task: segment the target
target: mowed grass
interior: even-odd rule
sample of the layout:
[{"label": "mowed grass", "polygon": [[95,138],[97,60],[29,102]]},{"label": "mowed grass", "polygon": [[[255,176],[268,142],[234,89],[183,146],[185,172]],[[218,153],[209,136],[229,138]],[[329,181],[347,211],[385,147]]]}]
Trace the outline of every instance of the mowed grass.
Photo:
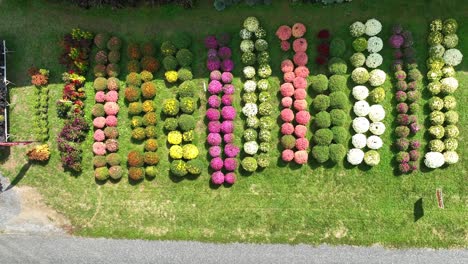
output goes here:
[{"label": "mowed grass", "polygon": [[[119,183],[95,184],[92,166],[91,132],[84,144],[83,173],[77,177],[63,171],[54,139],[62,126],[62,121],[56,117],[55,101],[61,97],[60,74],[64,70],[57,60],[60,50],[58,43],[62,35],[77,26],[95,32],[107,31],[122,37],[126,42],[151,40],[158,46],[165,38],[181,30],[193,33],[194,71],[199,89],[200,109],[195,116],[203,123],[206,99],[202,88],[208,74],[204,65],[206,51],[203,45],[205,35],[227,31],[235,35],[232,44],[236,64],[235,75],[240,76],[239,50],[237,33],[245,17],[253,15],[258,17],[268,32],[274,75],[271,79],[276,95],[281,77],[279,66],[285,56],[280,50],[274,32],[279,25],[301,22],[307,26],[310,58],[309,68],[314,75],[325,71],[313,63],[317,42],[314,35],[322,28],[329,28],[333,35],[344,38],[349,45],[352,41],[347,30],[350,23],[374,17],[382,21],[384,28],[380,36],[385,40],[389,38],[391,25],[399,23],[414,32],[418,59],[424,74],[427,54],[426,36],[428,23],[435,17],[453,17],[459,20],[460,51],[468,51],[468,27],[464,18],[463,1],[389,1],[354,1],[348,4],[325,7],[318,5],[291,6],[285,1],[277,1],[271,6],[248,7],[240,5],[219,13],[212,8],[210,1],[202,1],[196,9],[184,10],[178,7],[167,6],[150,9],[127,9],[119,10],[101,9],[83,10],[44,1],[5,0],[0,3],[0,34],[15,53],[9,53],[8,77],[18,86],[10,91],[11,108],[10,131],[14,140],[27,140],[33,137],[30,132],[32,107],[35,97],[26,70],[32,65],[51,69],[52,77],[49,118],[52,156],[48,164],[27,166],[25,156],[26,147],[13,147],[9,156],[3,155],[1,171],[12,180],[23,177],[19,184],[38,187],[48,203],[71,220],[74,235],[99,237],[192,240],[223,242],[296,243],[316,244],[320,243],[365,245],[380,244],[391,247],[464,247],[468,245],[467,171],[466,164],[467,144],[465,139],[468,91],[464,89],[468,84],[467,59],[458,67],[460,87],[456,94],[459,103],[458,110],[461,116],[459,153],[461,160],[457,165],[432,171],[422,168],[422,172],[401,176],[396,173],[391,144],[394,139],[394,99],[389,89],[384,106],[388,114],[385,123],[388,129],[383,137],[385,145],[381,151],[382,163],[376,168],[351,167],[344,162],[334,167],[319,165],[312,161],[308,165],[300,167],[279,161],[280,150],[277,146],[278,126],[273,129],[274,137],[271,168],[249,175],[239,171],[237,183],[231,187],[214,187],[209,184],[208,164],[200,177],[178,181],[170,177],[165,136],[161,129],[159,176],[154,180],[131,185],[125,176]],[[126,107],[121,97],[119,118],[120,152],[123,157],[130,150],[142,147],[131,142],[129,120]],[[206,130],[201,122],[197,142],[203,159],[207,158],[205,142]],[[387,45],[382,53],[386,62],[381,68],[391,75],[391,50]],[[446,209],[438,209],[435,194],[435,188],[443,188]],[[414,203],[421,198],[423,202],[424,216],[415,222]],[[173,95],[173,87],[158,90],[157,103]],[[89,96],[86,102],[88,117],[93,104],[92,87],[90,83],[86,87]],[[236,107],[240,109],[241,80],[236,79]],[[236,121],[239,145],[244,119],[240,116]],[[278,106],[274,115],[279,113],[279,97],[274,96],[271,103]],[[423,125],[428,112],[425,107],[419,118]],[[424,127],[419,135],[425,144],[428,138]],[[429,97],[428,93],[423,93],[422,106]],[[352,53],[348,44],[347,57]],[[125,57],[120,67],[125,67]]]}]

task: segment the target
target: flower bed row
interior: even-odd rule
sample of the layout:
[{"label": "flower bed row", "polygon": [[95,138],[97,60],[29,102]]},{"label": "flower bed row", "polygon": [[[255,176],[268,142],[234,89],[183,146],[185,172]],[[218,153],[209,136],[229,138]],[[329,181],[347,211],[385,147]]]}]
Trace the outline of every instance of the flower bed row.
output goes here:
[{"label": "flower bed row", "polygon": [[312,149],[312,155],[317,162],[322,163],[329,161],[333,163],[337,163],[342,161],[346,155],[346,149],[345,144],[348,139],[348,130],[344,127],[348,124],[347,111],[349,111],[349,102],[344,92],[347,88],[347,79],[344,74],[347,72],[347,64],[342,58],[346,50],[345,42],[339,38],[333,38],[330,43],[329,50],[329,54],[331,58],[328,62],[328,71],[331,75],[328,79],[326,75],[321,74],[311,77],[311,88],[315,96],[311,106],[316,113],[313,126],[315,132],[313,138],[314,146]]},{"label": "flower bed row", "polygon": [[324,29],[318,32],[317,37],[320,43],[318,44],[316,48],[318,55],[315,60],[315,63],[320,66],[320,65],[324,65],[328,63],[330,54],[330,33],[328,30]]},{"label": "flower bed row", "polygon": [[393,68],[395,72],[395,84],[396,92],[395,97],[398,103],[396,109],[398,114],[396,120],[397,125],[395,132],[398,139],[395,144],[399,152],[396,156],[396,160],[401,173],[406,173],[418,170],[419,152],[420,142],[415,139],[409,139],[409,136],[415,136],[420,129],[418,122],[418,118],[419,106],[418,102],[422,96],[418,90],[421,84],[422,76],[415,59],[415,52],[413,46],[414,42],[411,32],[403,29],[399,24],[393,27],[393,33],[389,40],[389,44],[394,50],[393,54],[394,56]]},{"label": "flower bed row", "polygon": [[92,109],[92,114],[94,118],[93,125],[95,129],[93,138],[95,142],[92,147],[94,155],[93,162],[95,169],[95,176],[96,180],[103,181],[107,180],[109,177],[115,180],[120,179],[123,174],[123,170],[121,166],[121,157],[117,152],[119,148],[118,139],[119,134],[117,126],[117,115],[119,111],[118,100],[118,92],[120,88],[120,81],[114,77],[107,79],[103,77],[98,77],[94,82],[94,88],[96,92],[95,97],[95,104]]},{"label": "flower bed row", "polygon": [[[386,73],[379,69],[375,69],[381,65],[383,61],[382,57],[378,52],[382,50],[383,46],[383,40],[376,36],[382,29],[381,23],[375,19],[369,19],[364,23],[357,21],[350,26],[350,32],[352,36],[356,38],[352,44],[355,52],[350,59],[351,63],[355,68],[352,72],[351,77],[356,86],[352,90],[353,97],[357,100],[353,106],[353,110],[356,117],[353,121],[352,126],[356,134],[352,136],[352,144],[354,148],[349,150],[347,156],[348,162],[353,165],[360,165],[363,161],[369,166],[377,166],[380,162],[380,154],[376,151],[383,146],[383,142],[380,137],[385,131],[385,126],[383,120],[386,114],[384,108],[379,104],[385,100],[385,90],[379,86],[383,85],[386,79]],[[368,83],[374,89],[371,91],[364,85]],[[369,72],[363,65],[373,69]],[[362,150],[367,147],[369,149],[365,152]],[[367,49],[368,55],[363,54]],[[370,37],[365,39],[364,34]],[[370,130],[371,135],[367,136]],[[369,105],[369,101],[374,105]]]},{"label": "flower bed row", "polygon": [[[234,184],[236,178],[235,171],[238,167],[237,156],[240,150],[235,144],[235,137],[234,132],[235,128],[234,121],[237,115],[236,110],[232,105],[234,97],[235,88],[232,84],[233,76],[230,71],[220,71],[220,65],[216,69],[215,64],[206,63],[210,71],[210,82],[208,86],[208,91],[211,95],[208,99],[208,104],[207,117],[209,121],[208,126],[208,133],[207,141],[210,146],[209,153],[211,157],[210,168],[214,171],[211,176],[212,183],[219,185],[223,183]],[[208,50],[208,61],[212,60],[216,61],[227,60],[231,58],[232,52],[228,46],[229,38],[224,33],[219,40],[214,36],[208,36],[205,41],[205,45]]]},{"label": "flower bed row", "polygon": [[427,167],[432,168],[438,168],[445,164],[453,164],[458,162],[459,156],[457,152],[459,131],[457,125],[460,116],[456,110],[457,101],[453,94],[457,90],[459,85],[454,67],[461,63],[463,56],[460,50],[456,49],[458,42],[458,37],[456,33],[458,28],[458,23],[453,19],[448,19],[444,21],[437,19],[430,23],[430,33],[428,37],[429,51],[430,58],[427,61],[428,70],[427,77],[429,81],[427,88],[433,96],[429,101],[429,106],[432,111],[429,118],[431,125],[428,131],[432,139],[428,146],[429,152],[426,153],[424,162]]},{"label": "flower bed row", "polygon": [[62,42],[62,46],[64,50],[60,58],[60,63],[66,66],[67,70],[62,76],[62,80],[65,82],[62,99],[57,101],[57,113],[59,117],[66,118],[64,126],[57,136],[57,143],[61,158],[62,167],[66,168],[79,173],[82,169],[81,163],[82,159],[82,150],[80,145],[85,139],[86,135],[89,130],[89,125],[84,117],[84,100],[86,97],[84,85],[86,80],[81,74],[85,75],[88,69],[89,64],[88,60],[92,44],[93,34],[79,29],[73,29],[71,33],[65,35]]},{"label": "flower bed row", "polygon": [[288,51],[291,45],[289,41],[292,35],[294,38],[293,45],[294,56],[292,61],[288,59],[281,62],[281,69],[284,75],[283,78],[284,83],[281,85],[280,92],[282,96],[282,105],[283,109],[280,114],[283,123],[281,127],[281,132],[283,135],[281,139],[281,143],[284,149],[282,153],[282,160],[288,162],[293,161],[298,164],[306,164],[308,160],[309,141],[306,137],[307,131],[307,125],[311,119],[310,114],[307,110],[308,104],[306,100],[307,94],[307,78],[310,72],[306,65],[308,61],[308,57],[306,53],[308,44],[304,36],[306,32],[306,27],[301,23],[297,23],[290,27],[284,24],[278,28],[276,34],[281,41],[281,46],[284,51]]},{"label": "flower bed row", "polygon": [[79,74],[85,75],[88,69],[89,65],[89,56],[93,42],[93,34],[89,32],[82,30],[78,28],[74,28],[71,33],[65,35],[61,42],[63,50],[59,58],[59,62],[66,67],[66,70],[75,72]]},{"label": "flower bed row", "polygon": [[140,45],[136,43],[130,43],[127,48],[127,56],[129,60],[127,64],[127,70],[129,73],[134,72],[138,73],[142,71],[148,71],[152,73],[156,73],[159,69],[160,65],[159,61],[155,57],[156,51],[153,44],[151,42],[147,42]]},{"label": "flower bed row", "polygon": [[35,94],[37,97],[36,102],[34,106],[35,111],[34,120],[34,132],[36,139],[42,142],[46,142],[49,138],[48,119],[48,110],[49,90],[48,86],[49,70],[43,69],[31,68],[29,73],[31,76],[31,82],[35,87]]},{"label": "flower bed row", "polygon": [[[274,120],[271,116],[273,109],[273,105],[269,102],[271,98],[270,85],[268,78],[272,72],[270,65],[270,56],[268,52],[268,43],[265,39],[267,35],[266,31],[261,27],[257,18],[253,17],[247,17],[243,23],[243,28],[240,32],[241,41],[240,48],[242,52],[241,60],[245,66],[243,69],[244,81],[242,100],[244,104],[242,110],[243,114],[247,117],[246,124],[246,128],[243,133],[244,143],[243,149],[246,155],[241,164],[243,169],[248,172],[255,172],[259,167],[264,168],[270,166],[270,158],[268,154],[271,149],[271,129],[274,124]],[[256,104],[258,100],[261,104]],[[263,153],[258,154],[259,150]]]},{"label": "flower bed row", "polygon": [[155,166],[159,163],[159,157],[156,152],[158,148],[157,133],[156,122],[157,124],[156,104],[153,99],[156,95],[157,91],[156,85],[153,81],[153,74],[147,70],[140,73],[132,72],[127,75],[126,80],[127,87],[125,91],[125,98],[128,103],[128,114],[132,116],[131,123],[132,128],[131,137],[136,142],[140,142],[144,141],[144,153],[137,150],[130,151],[127,156],[127,160],[129,167],[129,178],[135,181],[139,181],[145,178],[145,174],[149,178],[156,178],[157,171]]},{"label": "flower bed row", "polygon": [[117,77],[120,73],[120,69],[119,64],[121,57],[120,51],[122,44],[121,40],[117,37],[113,36],[111,37],[105,33],[98,33],[94,38],[94,42],[95,46],[99,49],[95,55],[94,60],[95,64],[94,69],[94,73],[95,77]]},{"label": "flower bed row", "polygon": [[193,75],[192,73],[191,66],[193,59],[193,55],[189,48],[191,44],[191,39],[189,35],[185,33],[179,33],[174,36],[172,40],[166,41],[162,43],[161,48],[161,52],[164,57],[162,64],[165,71],[165,78],[168,83],[172,83],[188,81],[193,79]]},{"label": "flower bed row", "polygon": [[165,116],[164,129],[168,132],[167,141],[170,146],[169,151],[169,155],[171,159],[170,172],[177,177],[183,177],[189,174],[194,175],[199,175],[203,169],[203,164],[199,158],[199,149],[194,145],[196,121],[193,115],[197,108],[197,99],[193,81],[185,81],[179,85],[176,98],[173,98],[164,100],[162,110]]}]

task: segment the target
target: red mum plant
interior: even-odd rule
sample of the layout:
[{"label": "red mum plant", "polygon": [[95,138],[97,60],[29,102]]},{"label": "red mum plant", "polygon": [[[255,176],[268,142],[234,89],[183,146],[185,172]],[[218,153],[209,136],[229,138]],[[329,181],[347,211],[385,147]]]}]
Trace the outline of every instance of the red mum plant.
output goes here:
[{"label": "red mum plant", "polygon": [[284,75],[284,81],[288,83],[289,83],[293,82],[296,76],[295,76],[294,72],[290,71],[292,72],[286,72]]},{"label": "red mum plant", "polygon": [[307,108],[307,101],[303,99],[301,100],[295,100],[294,103],[294,107],[296,111],[305,111]]},{"label": "red mum plant", "polygon": [[304,52],[299,52],[295,54],[293,58],[294,63],[299,66],[304,66],[306,65],[308,61],[308,57],[306,53]]},{"label": "red mum plant", "polygon": [[294,71],[294,65],[292,61],[288,59],[289,60],[283,60],[281,64],[281,69],[283,73],[292,72]]},{"label": "red mum plant", "polygon": [[287,108],[291,107],[293,103],[293,99],[290,97],[283,97],[281,101],[281,105],[285,108]]},{"label": "red mum plant", "polygon": [[293,46],[293,50],[296,52],[305,52],[307,49],[307,40],[304,38],[299,38],[295,40],[294,39]]},{"label": "red mum plant", "polygon": [[294,161],[298,164],[306,164],[308,160],[308,153],[306,151],[302,150],[301,150],[294,153]]},{"label": "red mum plant", "polygon": [[323,29],[319,31],[317,35],[317,38],[322,39],[328,39],[330,38],[330,34],[329,30],[325,29]]},{"label": "red mum plant", "polygon": [[296,139],[296,149],[301,150],[307,150],[309,147],[309,140],[304,137],[303,137]]},{"label": "red mum plant", "polygon": [[298,100],[306,99],[307,95],[307,93],[305,89],[296,89],[294,95],[294,97],[297,101]]},{"label": "red mum plant", "polygon": [[283,123],[281,127],[281,133],[284,135],[290,135],[294,133],[294,127],[292,123]]},{"label": "red mum plant", "polygon": [[301,38],[306,32],[306,28],[304,24],[300,23],[297,23],[293,25],[292,30],[292,35],[297,38]]},{"label": "red mum plant", "polygon": [[329,44],[327,43],[322,43],[317,46],[317,52],[321,55],[326,57],[329,56]]},{"label": "red mum plant", "polygon": [[281,49],[284,51],[289,51],[291,47],[291,44],[287,41],[281,41]]},{"label": "red mum plant", "polygon": [[287,108],[286,108],[282,110],[280,115],[282,120],[285,122],[292,122],[294,119],[294,113],[291,109]]},{"label": "red mum plant", "polygon": [[299,111],[296,115],[296,122],[299,124],[303,125],[307,125],[309,122],[311,117],[309,112],[307,111]]},{"label": "red mum plant", "polygon": [[294,151],[289,149],[287,149],[282,152],[282,160],[286,162],[289,162],[293,160],[294,158]]},{"label": "red mum plant", "polygon": [[282,96],[285,97],[290,97],[294,95],[294,90],[295,92],[294,86],[290,83],[285,83],[281,85],[280,91]]},{"label": "red mum plant", "polygon": [[301,66],[297,67],[294,71],[294,72],[297,77],[306,78],[309,76],[310,72],[308,68],[304,66]]},{"label": "red mum plant", "polygon": [[318,56],[315,60],[315,61],[318,65],[322,65],[326,64],[328,60],[327,59],[326,57],[322,56]]},{"label": "red mum plant", "polygon": [[305,78],[301,77],[296,77],[295,79],[294,77],[293,83],[295,88],[298,89],[306,89],[307,87],[307,80]]},{"label": "red mum plant", "polygon": [[276,36],[281,40],[284,41],[288,40],[291,36],[292,34],[292,30],[289,26],[285,25],[283,25],[279,27],[276,32]]},{"label": "red mum plant", "polygon": [[300,138],[304,138],[306,135],[307,131],[307,127],[303,125],[297,125],[294,130],[294,133],[296,137]]}]

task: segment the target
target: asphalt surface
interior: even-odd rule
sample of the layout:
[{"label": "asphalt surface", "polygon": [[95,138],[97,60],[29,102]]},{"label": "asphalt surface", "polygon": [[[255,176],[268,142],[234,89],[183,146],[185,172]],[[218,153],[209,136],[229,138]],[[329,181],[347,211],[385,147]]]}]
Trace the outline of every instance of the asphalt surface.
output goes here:
[{"label": "asphalt surface", "polygon": [[[21,209],[19,197],[18,196],[14,189],[6,190],[10,184],[8,180],[0,174],[0,182],[2,186],[2,190],[0,190],[0,230],[6,227],[5,226],[8,221],[20,213]],[[1,259],[0,262],[1,264]]]},{"label": "asphalt surface", "polygon": [[328,246],[324,245],[316,247],[301,245],[266,245],[244,244],[214,244],[194,242],[155,241],[133,240],[118,240],[83,238],[64,236],[54,236],[14,234],[0,234],[0,263],[22,263],[114,263],[204,263],[254,263],[258,264],[287,263],[423,263],[468,263],[468,250],[438,250],[426,249],[392,250],[374,247]]}]

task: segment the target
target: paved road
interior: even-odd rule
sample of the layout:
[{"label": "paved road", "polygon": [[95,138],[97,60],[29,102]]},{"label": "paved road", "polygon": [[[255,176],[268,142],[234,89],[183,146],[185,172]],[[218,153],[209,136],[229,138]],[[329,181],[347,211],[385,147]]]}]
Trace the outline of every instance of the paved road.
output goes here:
[{"label": "paved road", "polygon": [[468,264],[468,250],[431,250],[427,249],[407,250],[390,250],[377,247],[366,248],[345,246],[332,247],[328,246],[313,247],[304,245],[293,246],[289,245],[216,244],[192,242],[96,239],[71,237],[60,235],[47,236],[41,235],[7,234],[0,235],[0,263],[10,264],[19,263],[23,264],[30,263],[133,263],[204,263],[254,263],[258,264],[267,263],[367,263],[460,263]]}]

